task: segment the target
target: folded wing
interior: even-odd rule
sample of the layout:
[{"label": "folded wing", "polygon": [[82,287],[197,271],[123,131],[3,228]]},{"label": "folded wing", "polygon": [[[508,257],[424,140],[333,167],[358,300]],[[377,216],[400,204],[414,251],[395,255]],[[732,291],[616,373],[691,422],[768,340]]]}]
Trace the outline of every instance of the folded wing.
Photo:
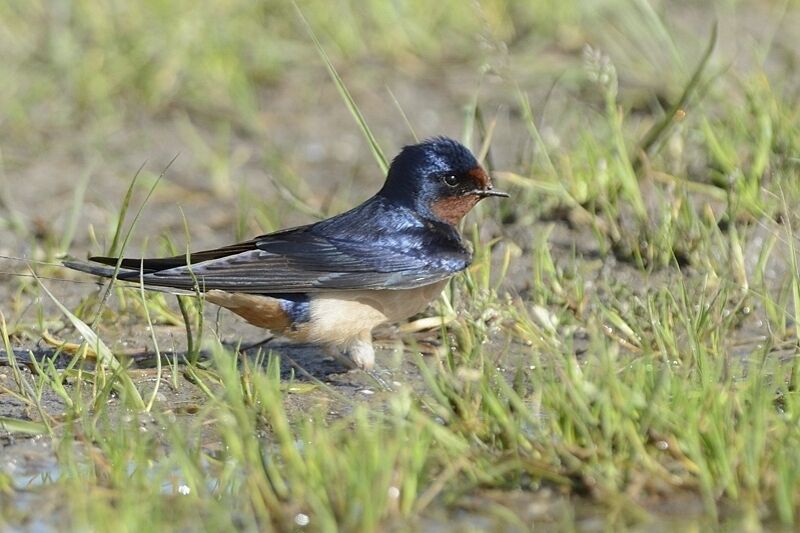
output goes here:
[{"label": "folded wing", "polygon": [[[136,281],[142,278],[146,286],[205,291],[214,289],[255,294],[313,292],[327,290],[365,289],[405,289],[418,287],[446,279],[469,265],[472,256],[459,242],[432,242],[428,231],[407,231],[390,238],[370,239],[368,234],[363,238],[357,239],[318,234],[311,225],[260,237],[250,241],[218,249],[191,254],[188,259],[185,255],[158,259],[122,259],[118,279]],[[70,262],[71,267],[106,276],[113,275],[113,267],[101,272],[97,267],[82,268]],[[116,266],[118,258],[96,257],[90,260],[106,265]]]}]

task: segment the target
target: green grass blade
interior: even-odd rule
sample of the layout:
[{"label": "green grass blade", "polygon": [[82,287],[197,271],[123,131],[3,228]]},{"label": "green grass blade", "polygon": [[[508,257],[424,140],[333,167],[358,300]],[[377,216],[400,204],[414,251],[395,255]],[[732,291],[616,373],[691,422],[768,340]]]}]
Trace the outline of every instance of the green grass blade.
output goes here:
[{"label": "green grass blade", "polygon": [[50,298],[58,308],[68,319],[88,344],[93,347],[97,355],[98,363],[103,366],[110,368],[118,375],[122,385],[130,400],[137,409],[143,410],[145,405],[138,391],[125,370],[106,345],[97,335],[88,324],[84,322],[67,309],[49,290],[37,277],[37,281],[42,289]]},{"label": "green grass blade", "polygon": [[419,138],[412,125],[408,117],[398,99],[392,90],[387,86],[387,91],[395,106],[400,114],[402,118],[413,138],[415,142],[419,142]]},{"label": "green grass blade", "polygon": [[135,173],[124,196],[111,245],[107,251],[108,256],[113,256],[118,253],[119,239],[120,239],[123,226],[133,193],[134,189],[142,170],[146,164],[145,160]]},{"label": "green grass blade", "polygon": [[679,98],[670,108],[661,121],[653,125],[644,136],[640,142],[637,150],[635,168],[638,169],[642,163],[641,154],[647,153],[664,135],[668,128],[673,124],[675,119],[678,114],[686,104],[698,85],[716,46],[718,31],[718,24],[714,23],[708,43],[704,52],[698,64]]},{"label": "green grass blade", "polygon": [[0,430],[15,433],[22,433],[32,435],[42,435],[48,433],[47,428],[44,424],[37,422],[2,416],[0,416]]},{"label": "green grass blade", "polygon": [[73,200],[71,209],[60,244],[60,253],[66,253],[69,249],[74,236],[78,221],[83,208],[85,193],[88,187],[92,173],[91,165],[79,180],[73,193]]}]

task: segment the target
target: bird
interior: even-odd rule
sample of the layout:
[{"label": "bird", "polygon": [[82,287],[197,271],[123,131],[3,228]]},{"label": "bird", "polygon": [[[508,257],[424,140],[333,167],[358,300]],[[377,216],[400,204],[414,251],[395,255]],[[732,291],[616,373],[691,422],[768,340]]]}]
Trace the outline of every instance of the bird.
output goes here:
[{"label": "bird", "polygon": [[207,301],[232,311],[253,325],[290,340],[318,345],[350,366],[369,371],[376,365],[371,331],[380,324],[399,322],[424,310],[431,301],[439,295],[450,278],[467,268],[472,262],[471,248],[461,237],[458,226],[463,217],[483,198],[510,196],[494,188],[490,177],[465,145],[446,137],[436,137],[403,147],[390,164],[384,184],[374,196],[350,210],[315,223],[281,230],[220,248],[161,258],[89,257],[89,262],[67,259],[65,267],[102,277],[143,284],[146,289],[202,293]]}]

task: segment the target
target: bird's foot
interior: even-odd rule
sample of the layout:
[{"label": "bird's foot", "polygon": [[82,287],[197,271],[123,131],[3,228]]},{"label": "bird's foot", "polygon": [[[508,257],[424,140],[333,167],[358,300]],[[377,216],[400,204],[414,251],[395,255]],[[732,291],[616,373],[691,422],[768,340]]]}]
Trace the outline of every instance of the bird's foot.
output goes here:
[{"label": "bird's foot", "polygon": [[326,351],[335,358],[350,368],[355,368],[363,370],[369,370],[375,365],[375,354],[370,336],[363,336],[360,338],[355,338],[344,344],[330,344],[326,346]]},{"label": "bird's foot", "polygon": [[344,347],[343,353],[352,363],[356,367],[363,370],[369,370],[373,368],[375,363],[375,353],[371,338],[360,338],[352,341]]},{"label": "bird's foot", "polygon": [[347,344],[343,345],[329,347],[329,352],[351,369],[363,371],[367,375],[374,380],[381,389],[388,391],[393,390],[389,383],[384,379],[375,368],[375,353],[370,334],[353,340]]},{"label": "bird's foot", "polygon": [[393,390],[391,384],[380,375],[379,371],[375,367],[370,369],[363,369],[363,372],[374,380],[380,388],[387,392],[392,392]]}]

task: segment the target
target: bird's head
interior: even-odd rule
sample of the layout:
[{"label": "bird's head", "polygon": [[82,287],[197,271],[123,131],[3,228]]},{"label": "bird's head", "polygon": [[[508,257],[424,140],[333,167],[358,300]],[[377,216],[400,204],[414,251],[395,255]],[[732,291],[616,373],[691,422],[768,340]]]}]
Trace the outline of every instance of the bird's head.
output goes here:
[{"label": "bird's head", "polygon": [[508,197],[506,193],[494,190],[491,179],[469,150],[459,142],[445,137],[437,137],[418,144],[406,146],[393,160],[384,186],[378,194],[396,203],[407,206],[424,217],[453,225],[457,224],[481,199],[491,196]]}]

